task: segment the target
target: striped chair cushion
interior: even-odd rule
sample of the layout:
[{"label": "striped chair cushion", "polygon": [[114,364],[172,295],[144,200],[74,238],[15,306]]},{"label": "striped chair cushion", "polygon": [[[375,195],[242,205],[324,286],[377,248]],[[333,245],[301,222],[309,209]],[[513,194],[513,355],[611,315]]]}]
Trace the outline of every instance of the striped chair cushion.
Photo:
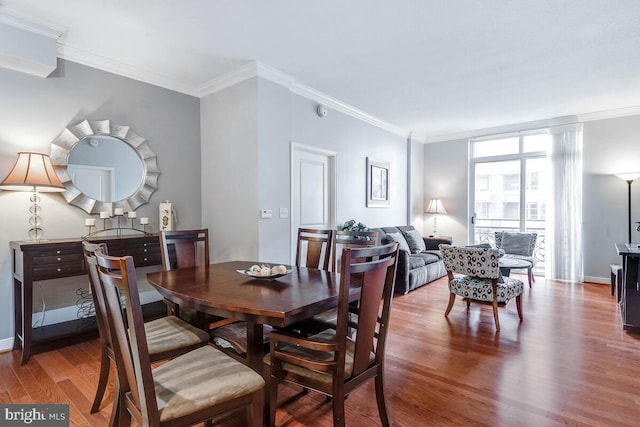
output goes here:
[{"label": "striped chair cushion", "polygon": [[250,368],[210,346],[205,346],[173,359],[153,370],[154,383],[161,422],[166,422],[194,412],[201,409],[227,401],[234,398],[249,394],[261,389],[265,383],[262,377]]},{"label": "striped chair cushion", "polygon": [[145,331],[150,355],[158,354],[202,343],[206,343],[210,340],[208,333],[174,316],[169,316],[151,321],[144,324]]}]

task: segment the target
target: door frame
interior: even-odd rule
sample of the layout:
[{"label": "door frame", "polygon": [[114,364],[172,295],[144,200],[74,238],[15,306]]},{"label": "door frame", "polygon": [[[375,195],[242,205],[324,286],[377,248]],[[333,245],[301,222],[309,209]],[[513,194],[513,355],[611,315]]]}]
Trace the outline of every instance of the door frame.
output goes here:
[{"label": "door frame", "polygon": [[294,160],[296,152],[306,152],[328,157],[329,169],[329,192],[328,199],[329,207],[328,211],[329,217],[329,227],[334,230],[336,226],[337,210],[337,152],[298,142],[292,140],[290,143],[290,233],[290,240],[292,243],[290,247],[291,259],[294,263],[297,243],[297,230],[298,226],[294,224],[293,218],[294,180]]}]

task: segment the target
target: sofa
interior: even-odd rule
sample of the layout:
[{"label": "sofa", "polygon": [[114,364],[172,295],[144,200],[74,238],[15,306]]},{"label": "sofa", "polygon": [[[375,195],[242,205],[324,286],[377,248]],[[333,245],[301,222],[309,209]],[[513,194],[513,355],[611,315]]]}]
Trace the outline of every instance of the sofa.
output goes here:
[{"label": "sofa", "polygon": [[387,244],[396,241],[399,245],[398,265],[396,277],[395,292],[399,294],[407,294],[408,292],[446,275],[441,253],[438,249],[438,244],[452,244],[452,240],[445,238],[425,238],[412,226],[395,226],[391,227],[370,228],[379,233],[379,240],[381,244]]}]

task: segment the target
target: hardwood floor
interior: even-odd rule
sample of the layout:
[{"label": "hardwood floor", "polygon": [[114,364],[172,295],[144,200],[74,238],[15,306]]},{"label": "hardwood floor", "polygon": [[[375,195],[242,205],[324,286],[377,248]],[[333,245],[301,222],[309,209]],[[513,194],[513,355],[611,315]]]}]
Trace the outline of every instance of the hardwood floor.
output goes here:
[{"label": "hardwood floor", "polygon": [[[640,418],[640,335],[622,331],[619,311],[607,285],[561,283],[538,278],[532,289],[526,287],[523,298],[524,322],[519,324],[514,300],[500,310],[501,333],[495,334],[491,306],[472,304],[468,314],[461,298],[457,300],[448,318],[443,317],[449,295],[445,279],[441,279],[408,294],[394,297],[386,362],[386,391],[392,420],[395,426],[446,426],[450,425],[525,426],[586,425],[637,426]],[[90,415],[89,410],[97,382],[98,346],[96,340],[33,356],[27,366],[20,366],[17,352],[0,354],[0,402],[33,403],[70,402],[71,426],[103,426],[107,424],[114,392],[111,383],[100,413]],[[277,421],[278,426],[331,426],[331,403],[315,393],[301,394],[297,388],[281,385]],[[379,426],[373,384],[368,384],[351,395],[346,402],[347,426]],[[242,417],[238,416],[220,422],[225,426],[242,425]]]}]

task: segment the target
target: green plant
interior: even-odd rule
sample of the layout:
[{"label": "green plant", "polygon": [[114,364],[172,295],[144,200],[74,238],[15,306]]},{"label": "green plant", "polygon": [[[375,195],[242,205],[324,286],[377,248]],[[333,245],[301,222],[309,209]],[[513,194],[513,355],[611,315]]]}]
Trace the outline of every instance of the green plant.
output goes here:
[{"label": "green plant", "polygon": [[369,231],[369,228],[364,224],[360,222],[357,222],[353,219],[348,221],[343,224],[342,229],[344,231]]}]

